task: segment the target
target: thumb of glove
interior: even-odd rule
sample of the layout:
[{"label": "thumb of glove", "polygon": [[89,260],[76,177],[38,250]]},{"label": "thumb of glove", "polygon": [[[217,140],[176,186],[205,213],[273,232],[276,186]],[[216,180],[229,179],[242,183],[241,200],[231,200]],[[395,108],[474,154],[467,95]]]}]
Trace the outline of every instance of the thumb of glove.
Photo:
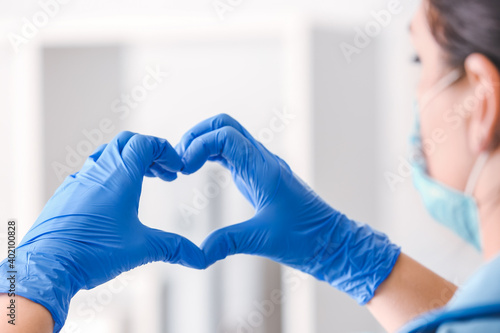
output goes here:
[{"label": "thumb of glove", "polygon": [[262,223],[254,218],[238,224],[232,225],[216,230],[209,235],[204,241],[201,248],[205,255],[208,267],[216,262],[225,258],[229,255],[240,253],[249,254],[258,254],[265,253],[265,248],[269,243],[268,238],[269,238],[267,229],[263,227]]},{"label": "thumb of glove", "polygon": [[180,264],[187,267],[198,269],[203,269],[207,267],[206,263],[205,256],[201,249],[189,240],[179,235],[147,227],[146,240],[148,248],[148,257],[149,261],[162,261],[176,264]]}]

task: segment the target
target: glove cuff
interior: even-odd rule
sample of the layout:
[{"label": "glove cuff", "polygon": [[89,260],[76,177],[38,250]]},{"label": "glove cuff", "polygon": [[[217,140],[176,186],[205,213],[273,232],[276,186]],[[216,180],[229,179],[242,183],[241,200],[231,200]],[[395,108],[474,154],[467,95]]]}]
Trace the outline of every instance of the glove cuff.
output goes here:
[{"label": "glove cuff", "polygon": [[354,299],[361,305],[368,303],[373,297],[377,288],[390,274],[401,252],[401,248],[391,242],[386,234],[372,229],[369,225],[350,220],[345,215],[338,213],[333,215],[331,220],[332,226],[331,231],[323,236],[322,244],[316,255],[315,265],[311,269],[310,273],[319,279],[327,282],[341,291],[346,293]]},{"label": "glove cuff", "polygon": [[[10,277],[15,274],[15,282],[11,281],[7,278],[0,279],[0,293],[7,293],[12,292],[12,283],[15,288],[14,295],[24,297],[42,305],[50,312],[54,321],[54,333],[60,332],[65,322],[69,308],[71,298],[81,289],[82,281],[76,277],[79,275],[74,272],[74,267],[64,264],[65,260],[52,255],[48,255],[24,250],[24,248],[16,249],[16,256],[13,269],[7,259],[0,263],[0,276]],[[8,273],[13,271],[16,273]]]}]

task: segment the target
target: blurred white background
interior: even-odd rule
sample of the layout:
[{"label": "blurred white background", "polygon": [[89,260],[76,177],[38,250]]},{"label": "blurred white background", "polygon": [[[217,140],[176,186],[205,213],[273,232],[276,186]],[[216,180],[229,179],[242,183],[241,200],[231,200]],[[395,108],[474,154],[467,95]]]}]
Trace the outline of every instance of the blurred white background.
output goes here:
[{"label": "blurred white background", "polygon": [[[407,138],[413,122],[412,103],[419,68],[410,62],[413,54],[407,28],[418,1],[371,0],[339,1],[302,0],[286,1],[243,0],[172,1],[148,0],[107,1],[61,0],[21,1],[3,0],[0,4],[0,147],[3,157],[0,167],[0,221],[16,217],[24,235],[64,176],[79,169],[89,152],[124,129],[164,137],[175,145],[186,130],[203,119],[224,111],[237,119],[315,188],[333,207],[388,234],[406,253],[455,283],[461,284],[481,262],[477,253],[427,216],[402,162],[408,152]],[[65,332],[97,333],[174,332],[274,333],[317,332],[383,332],[368,311],[328,285],[262,258],[240,255],[218,263],[203,272],[162,263],[140,267],[90,291],[81,291],[72,302]],[[229,180],[229,175],[217,165],[209,165],[197,174],[169,183],[146,179],[139,213],[144,224],[182,234],[199,244],[209,232],[221,226],[236,223],[252,216],[252,210]],[[347,58],[340,47],[357,42],[365,43]],[[402,171],[400,182],[391,187],[385,177]],[[272,296],[276,290],[284,292],[283,302],[276,302]],[[381,19],[396,3],[399,13]],[[363,40],[359,31],[371,32]]]}]

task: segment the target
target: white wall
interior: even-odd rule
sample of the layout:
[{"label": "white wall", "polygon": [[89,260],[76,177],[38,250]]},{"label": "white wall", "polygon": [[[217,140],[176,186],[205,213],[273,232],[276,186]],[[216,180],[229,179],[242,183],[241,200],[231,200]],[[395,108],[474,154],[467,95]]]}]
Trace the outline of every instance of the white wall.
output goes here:
[{"label": "white wall", "polygon": [[[264,16],[281,14],[292,11],[301,12],[307,14],[316,14],[333,19],[345,20],[351,23],[357,20],[366,18],[372,10],[377,10],[387,6],[388,0],[355,0],[342,2],[318,0],[281,0],[277,1],[253,0],[230,1],[198,0],[185,1],[165,0],[127,0],[123,1],[113,0],[104,2],[96,0],[81,1],[75,0],[65,0],[66,4],[61,6],[60,19],[71,19],[76,17],[130,15],[169,15],[177,17],[184,15],[210,18],[219,21],[219,17],[214,7],[218,3],[228,4],[234,8],[225,18],[237,20],[247,15],[255,15]],[[3,2],[0,13],[0,17],[6,17],[10,19],[14,19],[34,14],[40,7],[40,0],[26,0],[22,2]],[[51,2],[46,0],[41,2]]]}]

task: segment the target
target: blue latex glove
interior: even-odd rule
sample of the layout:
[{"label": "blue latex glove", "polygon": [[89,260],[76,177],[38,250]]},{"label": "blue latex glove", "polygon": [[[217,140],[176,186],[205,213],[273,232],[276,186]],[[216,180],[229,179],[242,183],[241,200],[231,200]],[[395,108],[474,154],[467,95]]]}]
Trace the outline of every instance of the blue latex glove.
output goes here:
[{"label": "blue latex glove", "polygon": [[201,122],[185,134],[176,148],[184,163],[183,174],[190,174],[196,171],[208,160],[217,161],[230,170],[237,187],[253,206],[256,212],[254,217],[245,222],[220,229],[209,235],[201,246],[209,265],[232,254],[241,253],[263,256],[310,274],[347,293],[361,305],[367,303],[373,296],[376,289],[389,275],[400,252],[400,248],[390,242],[385,234],[375,231],[369,226],[351,220],[328,205],[296,175],[284,161],[270,152],[250,135],[238,122],[226,115],[220,115]]},{"label": "blue latex glove", "polygon": [[[37,220],[18,246],[16,252],[16,294],[25,297],[46,307],[52,315],[55,323],[54,332],[59,332],[65,322],[71,298],[81,289],[93,288],[133,268],[154,261],[166,261],[200,269],[207,267],[203,252],[195,245],[181,236],[150,228],[142,224],[138,218],[138,207],[144,175],[155,176],[167,181],[174,180],[182,165],[180,157],[166,140],[123,131],[107,145],[102,146],[88,158],[80,172],[67,177],[48,202]],[[0,266],[0,292],[7,292],[10,285],[7,280],[8,262],[3,261]]]}]

